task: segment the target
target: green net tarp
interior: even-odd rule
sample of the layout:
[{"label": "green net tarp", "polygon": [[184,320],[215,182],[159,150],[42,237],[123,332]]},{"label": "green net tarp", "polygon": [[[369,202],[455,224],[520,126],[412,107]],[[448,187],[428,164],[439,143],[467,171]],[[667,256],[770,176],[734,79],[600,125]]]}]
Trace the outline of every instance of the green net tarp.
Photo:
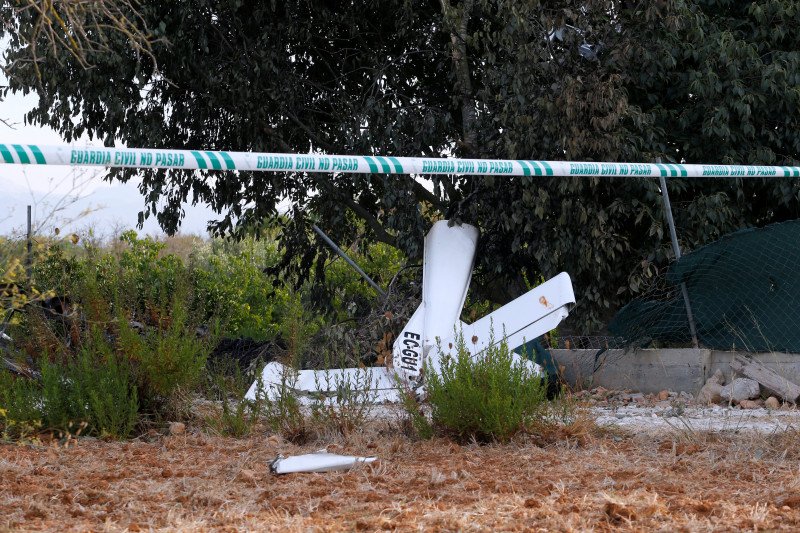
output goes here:
[{"label": "green net tarp", "polygon": [[694,318],[699,343],[706,348],[760,352],[769,351],[800,353],[800,220],[771,225],[763,228],[741,230],[687,254],[670,266],[665,275],[659,277],[647,291],[619,311],[609,325],[609,332],[623,339],[624,346],[645,346],[657,341],[661,346],[690,345],[691,337],[681,283],[685,285]]}]

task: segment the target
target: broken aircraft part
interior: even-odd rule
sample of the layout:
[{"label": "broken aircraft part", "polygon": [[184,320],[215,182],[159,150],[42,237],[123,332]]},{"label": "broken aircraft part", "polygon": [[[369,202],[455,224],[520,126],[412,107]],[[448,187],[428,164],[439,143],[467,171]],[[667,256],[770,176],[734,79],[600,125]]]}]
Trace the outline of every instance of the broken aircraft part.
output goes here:
[{"label": "broken aircraft part", "polygon": [[[423,280],[423,300],[393,345],[393,366],[398,375],[413,388],[421,386],[422,368],[426,365],[434,372],[438,371],[441,357],[448,350],[458,334],[471,341],[466,343],[473,356],[479,356],[491,346],[505,341],[512,350],[552,330],[568,315],[569,307],[576,303],[569,275],[562,273],[470,325],[464,324],[459,318],[469,285],[478,236],[478,229],[466,224],[450,226],[447,220],[435,223],[425,240]],[[538,365],[515,355],[521,363],[538,370]]]},{"label": "broken aircraft part", "polygon": [[352,468],[357,465],[371,463],[376,461],[377,457],[367,457],[347,456],[329,453],[324,449],[314,453],[296,456],[284,457],[280,455],[270,463],[270,468],[272,472],[276,474],[299,473],[318,473],[347,470]]},{"label": "broken aircraft part", "polygon": [[[451,226],[448,221],[437,221],[425,239],[422,301],[393,344],[393,369],[385,368],[289,371],[284,365],[269,363],[263,371],[262,379],[267,397],[273,398],[283,387],[306,394],[306,404],[321,396],[335,399],[336,391],[344,385],[368,389],[375,392],[374,402],[399,401],[401,385],[396,382],[395,374],[404,386],[417,390],[423,386],[423,369],[433,372],[439,372],[441,358],[454,347],[456,337],[462,334],[473,357],[481,357],[489,347],[505,342],[511,352],[555,328],[568,314],[575,301],[571,280],[566,272],[558,275],[471,324],[465,324],[459,320],[469,286],[478,238],[478,228],[465,224]],[[514,359],[540,375],[542,369],[535,363],[515,353]],[[258,381],[248,391],[247,398],[253,400],[256,396]]]},{"label": "broken aircraft part", "polygon": [[[400,387],[391,369],[384,367],[330,369],[330,370],[296,370],[277,362],[270,362],[265,366],[260,379],[253,383],[244,398],[253,401],[259,397],[271,400],[277,400],[283,391],[291,391],[302,405],[308,405],[320,401],[328,404],[334,404],[345,394],[360,394],[365,403],[400,402]],[[259,392],[259,386],[264,388]]]}]

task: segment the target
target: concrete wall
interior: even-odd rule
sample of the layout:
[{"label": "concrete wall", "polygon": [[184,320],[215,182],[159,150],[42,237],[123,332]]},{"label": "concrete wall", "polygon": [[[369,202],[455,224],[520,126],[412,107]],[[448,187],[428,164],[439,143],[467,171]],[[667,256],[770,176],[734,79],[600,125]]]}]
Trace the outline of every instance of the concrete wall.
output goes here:
[{"label": "concrete wall", "polygon": [[[725,352],[702,349],[645,349],[626,352],[622,350],[609,350],[601,354],[597,361],[597,368],[594,372],[597,350],[571,350],[559,349],[550,351],[563,371],[564,378],[573,386],[583,388],[602,386],[609,389],[630,389],[646,393],[664,390],[683,391],[696,394],[709,376],[719,369],[725,374],[727,383],[731,378],[732,374],[729,364],[735,354],[731,352]],[[751,356],[779,374],[796,383],[800,383],[800,354],[768,353],[758,353]]]}]

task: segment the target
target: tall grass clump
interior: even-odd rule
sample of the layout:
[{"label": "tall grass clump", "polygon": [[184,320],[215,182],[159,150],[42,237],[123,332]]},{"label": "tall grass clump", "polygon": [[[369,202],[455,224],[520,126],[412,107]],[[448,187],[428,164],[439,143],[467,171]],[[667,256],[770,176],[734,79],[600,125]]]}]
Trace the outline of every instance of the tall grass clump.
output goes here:
[{"label": "tall grass clump", "polygon": [[431,371],[426,374],[428,400],[430,404],[432,426],[439,433],[461,441],[475,440],[480,442],[493,441],[504,442],[531,427],[544,414],[546,403],[546,382],[520,359],[513,356],[505,341],[492,346],[480,356],[472,356],[461,333],[456,338],[454,347],[455,353],[447,353],[442,358],[440,375]]}]

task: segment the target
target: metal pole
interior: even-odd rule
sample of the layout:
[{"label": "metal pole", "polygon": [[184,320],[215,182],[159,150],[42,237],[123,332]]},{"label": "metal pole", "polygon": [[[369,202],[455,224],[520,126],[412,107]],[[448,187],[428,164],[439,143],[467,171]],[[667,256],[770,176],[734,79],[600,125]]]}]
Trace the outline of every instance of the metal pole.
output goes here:
[{"label": "metal pole", "polygon": [[32,230],[32,206],[28,204],[27,209],[27,251],[25,263],[25,267],[28,285],[30,288],[32,265],[32,243],[33,239]]},{"label": "metal pole", "polygon": [[386,293],[339,247],[316,225],[312,225],[312,229],[341,257],[361,275],[382,297],[386,297]]},{"label": "metal pole", "polygon": [[[662,196],[664,204],[665,212],[669,228],[672,246],[676,261],[681,258],[681,253],[677,238],[676,230],[666,183],[666,179],[663,176],[659,178],[662,192]],[[691,305],[687,289],[685,283],[681,281],[681,290],[685,305],[690,331],[692,338],[692,343],[694,348],[699,348],[699,344]]]}]

